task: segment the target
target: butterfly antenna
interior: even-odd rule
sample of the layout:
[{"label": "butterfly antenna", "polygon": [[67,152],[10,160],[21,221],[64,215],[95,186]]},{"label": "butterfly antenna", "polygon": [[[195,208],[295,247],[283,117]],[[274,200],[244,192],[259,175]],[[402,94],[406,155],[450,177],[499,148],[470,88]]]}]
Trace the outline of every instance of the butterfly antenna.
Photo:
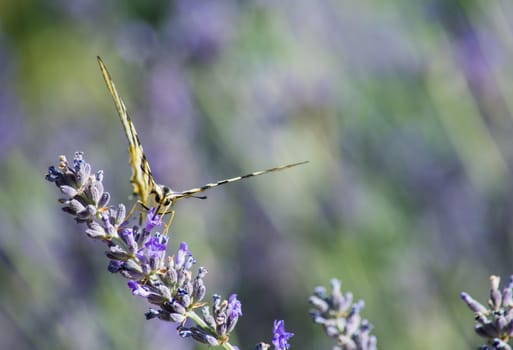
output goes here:
[{"label": "butterfly antenna", "polygon": [[[272,172],[279,171],[289,168],[308,163],[308,161],[304,161],[295,163],[279,166],[277,167],[251,173],[245,175],[227,179],[221,180],[214,183],[210,183],[200,187],[184,191],[177,193],[176,198],[180,199],[182,198],[193,197],[197,193],[203,192],[207,190],[218,186],[248,178],[265,174]],[[196,198],[201,198],[200,196]]]}]

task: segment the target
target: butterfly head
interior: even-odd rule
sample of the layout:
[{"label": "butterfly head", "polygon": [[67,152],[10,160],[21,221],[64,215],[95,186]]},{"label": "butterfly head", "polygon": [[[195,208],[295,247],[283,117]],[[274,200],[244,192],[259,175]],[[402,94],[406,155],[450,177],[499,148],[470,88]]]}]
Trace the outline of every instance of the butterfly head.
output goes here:
[{"label": "butterfly head", "polygon": [[206,199],[206,196],[199,196],[194,193],[188,192],[177,192],[173,191],[170,187],[164,185],[156,184],[151,193],[153,194],[154,204],[157,208],[157,213],[162,214],[168,213],[171,207],[179,200],[183,198],[187,198]]},{"label": "butterfly head", "polygon": [[154,199],[156,204],[158,208],[157,212],[166,212],[170,207],[174,205],[175,199],[174,191],[170,188],[166,186],[157,184],[153,190]]}]

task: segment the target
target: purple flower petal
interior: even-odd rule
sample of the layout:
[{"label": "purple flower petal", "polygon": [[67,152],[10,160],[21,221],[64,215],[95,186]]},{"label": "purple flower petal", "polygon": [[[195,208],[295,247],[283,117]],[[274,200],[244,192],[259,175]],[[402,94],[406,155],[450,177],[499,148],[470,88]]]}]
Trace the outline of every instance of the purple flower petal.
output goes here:
[{"label": "purple flower petal", "polygon": [[146,216],[146,219],[145,230],[149,232],[150,231],[157,226],[160,226],[162,223],[161,216],[156,214],[155,213],[155,208],[151,208],[148,212]]}]

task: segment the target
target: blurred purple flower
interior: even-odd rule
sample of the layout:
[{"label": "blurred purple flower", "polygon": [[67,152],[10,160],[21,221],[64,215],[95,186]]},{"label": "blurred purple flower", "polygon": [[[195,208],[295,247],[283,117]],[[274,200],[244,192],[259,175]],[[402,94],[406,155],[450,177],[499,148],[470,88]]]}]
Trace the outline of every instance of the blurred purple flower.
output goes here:
[{"label": "blurred purple flower", "polygon": [[275,349],[276,350],[285,350],[289,348],[290,344],[288,343],[288,339],[295,335],[293,333],[285,331],[284,325],[284,321],[282,320],[276,320],[274,321],[273,332],[274,336],[273,337],[272,344],[274,345]]},{"label": "blurred purple flower", "polygon": [[9,151],[19,140],[19,136],[25,128],[25,118],[20,101],[15,92],[13,82],[18,81],[20,77],[17,76],[17,63],[13,55],[10,55],[10,49],[0,30],[0,85],[3,87],[0,90],[0,160],[7,155]]},{"label": "blurred purple flower", "polygon": [[177,43],[183,54],[188,58],[202,62],[209,62],[217,57],[227,44],[233,35],[234,31],[233,19],[235,11],[231,2],[207,1],[193,1],[183,0],[178,2],[177,9],[177,14],[168,31],[172,37],[173,41]]},{"label": "blurred purple flower", "polygon": [[125,22],[121,28],[119,28],[116,39],[116,47],[121,57],[130,62],[136,62],[143,65],[146,62],[158,52],[157,48],[160,46],[157,34],[153,28],[147,23],[143,21],[131,21],[129,22]]}]

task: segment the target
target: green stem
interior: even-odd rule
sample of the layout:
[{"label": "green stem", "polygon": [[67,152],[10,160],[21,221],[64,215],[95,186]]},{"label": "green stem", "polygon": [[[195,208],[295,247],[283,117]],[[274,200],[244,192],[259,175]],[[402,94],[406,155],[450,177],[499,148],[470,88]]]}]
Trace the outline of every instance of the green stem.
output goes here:
[{"label": "green stem", "polygon": [[201,328],[208,331],[212,332],[212,331],[199,315],[197,314],[193,311],[190,311],[186,313],[186,317],[187,317],[191,319]]}]

